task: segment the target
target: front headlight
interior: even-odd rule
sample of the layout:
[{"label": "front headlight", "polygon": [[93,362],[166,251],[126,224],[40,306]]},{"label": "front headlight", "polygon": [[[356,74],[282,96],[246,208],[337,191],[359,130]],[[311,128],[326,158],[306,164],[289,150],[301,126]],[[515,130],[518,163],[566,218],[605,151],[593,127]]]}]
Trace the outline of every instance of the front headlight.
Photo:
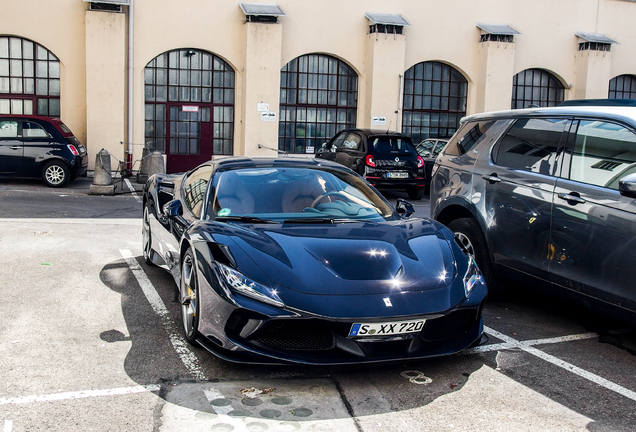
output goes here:
[{"label": "front headlight", "polygon": [[284,304],[277,295],[276,291],[250,279],[241,273],[229,267],[219,263],[217,263],[224,280],[230,289],[246,296],[277,307],[284,307]]},{"label": "front headlight", "polygon": [[463,280],[465,292],[465,295],[468,299],[474,287],[479,283],[484,283],[482,275],[473,257],[474,256],[469,256],[467,270],[464,276]]}]

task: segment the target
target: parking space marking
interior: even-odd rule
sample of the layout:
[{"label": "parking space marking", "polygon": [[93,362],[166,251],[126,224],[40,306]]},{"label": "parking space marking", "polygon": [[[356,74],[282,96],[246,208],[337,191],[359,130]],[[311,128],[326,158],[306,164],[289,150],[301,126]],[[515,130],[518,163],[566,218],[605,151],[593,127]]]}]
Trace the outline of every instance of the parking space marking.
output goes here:
[{"label": "parking space marking", "polygon": [[[521,341],[517,341],[517,343],[525,346],[529,346],[551,344],[580,340],[597,338],[599,335],[596,333],[586,333],[582,334],[572,335],[550,338]],[[514,348],[518,345],[511,343],[505,342],[501,343],[484,345],[468,349],[463,351],[462,354],[468,355],[476,353],[480,353]],[[486,333],[489,333],[496,337],[494,334],[490,333],[490,329],[486,327]]]},{"label": "parking space marking", "polygon": [[[159,385],[151,384],[153,385],[142,385],[138,386],[96,390],[90,390],[71,392],[67,392],[45,395],[35,395],[23,397],[7,398],[0,398],[0,405],[9,405],[28,404],[40,402],[46,402],[68,400],[88,398],[132,394],[150,392],[157,392],[161,389]],[[7,425],[8,419],[5,423],[5,432]]]},{"label": "parking space marking", "polygon": [[[575,374],[592,382],[632,400],[636,401],[636,392],[623,387],[608,380],[565,361],[559,359],[536,348],[529,346],[528,342],[536,342],[536,340],[523,342],[519,341],[488,327],[484,327],[485,331],[489,334],[503,341],[512,348],[518,348],[541,359]],[[559,338],[553,338],[548,340],[561,339]]]},{"label": "parking space marking", "polygon": [[200,380],[207,380],[197,358],[192,351],[182,335],[170,318],[169,313],[164,303],[144,271],[128,249],[120,249],[120,253],[127,263],[155,313],[161,318],[164,329],[165,329],[174,348],[183,363],[194,378]]},{"label": "parking space marking", "polygon": [[132,196],[136,199],[137,202],[141,202],[141,198],[137,195],[135,188],[132,185],[128,178],[124,178],[125,182],[127,186],[131,192]]},{"label": "parking space marking", "polygon": [[4,432],[11,432],[12,430],[13,425],[11,420],[5,420],[4,428]]}]

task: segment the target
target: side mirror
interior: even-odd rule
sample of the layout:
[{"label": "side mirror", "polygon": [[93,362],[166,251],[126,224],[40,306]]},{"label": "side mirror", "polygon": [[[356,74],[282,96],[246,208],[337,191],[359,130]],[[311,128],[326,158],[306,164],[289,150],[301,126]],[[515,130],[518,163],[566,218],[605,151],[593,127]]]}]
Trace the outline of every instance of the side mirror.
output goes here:
[{"label": "side mirror", "polygon": [[403,218],[407,218],[413,215],[415,211],[413,205],[409,202],[401,198],[399,198],[396,203],[395,211]]},{"label": "side mirror", "polygon": [[621,195],[632,198],[636,198],[636,173],[634,173],[626,176],[619,180],[619,191]]},{"label": "side mirror", "polygon": [[183,215],[183,208],[181,202],[178,200],[173,200],[165,204],[163,208],[163,213],[165,217],[170,218],[174,218]]}]

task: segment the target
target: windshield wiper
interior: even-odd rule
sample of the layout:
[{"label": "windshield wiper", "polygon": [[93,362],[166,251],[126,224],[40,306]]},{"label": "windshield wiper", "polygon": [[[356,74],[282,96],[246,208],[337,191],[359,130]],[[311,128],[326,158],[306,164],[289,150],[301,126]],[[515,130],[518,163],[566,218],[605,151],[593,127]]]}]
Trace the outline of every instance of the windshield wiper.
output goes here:
[{"label": "windshield wiper", "polygon": [[272,220],[259,218],[258,217],[250,216],[229,215],[227,216],[218,216],[213,220],[221,222],[230,222],[234,221],[239,222],[261,224],[275,224],[280,223]]},{"label": "windshield wiper", "polygon": [[348,223],[357,222],[359,221],[354,219],[340,218],[322,218],[318,217],[314,218],[310,217],[306,217],[304,218],[299,218],[287,219],[282,223],[291,224],[297,223],[300,224],[327,224]]}]

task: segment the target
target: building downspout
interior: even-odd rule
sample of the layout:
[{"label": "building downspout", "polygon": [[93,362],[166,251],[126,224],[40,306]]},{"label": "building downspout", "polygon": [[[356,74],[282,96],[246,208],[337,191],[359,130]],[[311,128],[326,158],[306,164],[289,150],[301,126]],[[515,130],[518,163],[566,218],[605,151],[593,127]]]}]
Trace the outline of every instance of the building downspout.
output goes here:
[{"label": "building downspout", "polygon": [[127,133],[127,143],[126,170],[130,176],[132,175],[133,163],[133,114],[134,86],[133,82],[134,78],[133,47],[134,35],[134,30],[133,22],[134,10],[133,6],[134,0],[129,0],[128,13],[128,84],[127,88],[128,92],[128,110]]}]

